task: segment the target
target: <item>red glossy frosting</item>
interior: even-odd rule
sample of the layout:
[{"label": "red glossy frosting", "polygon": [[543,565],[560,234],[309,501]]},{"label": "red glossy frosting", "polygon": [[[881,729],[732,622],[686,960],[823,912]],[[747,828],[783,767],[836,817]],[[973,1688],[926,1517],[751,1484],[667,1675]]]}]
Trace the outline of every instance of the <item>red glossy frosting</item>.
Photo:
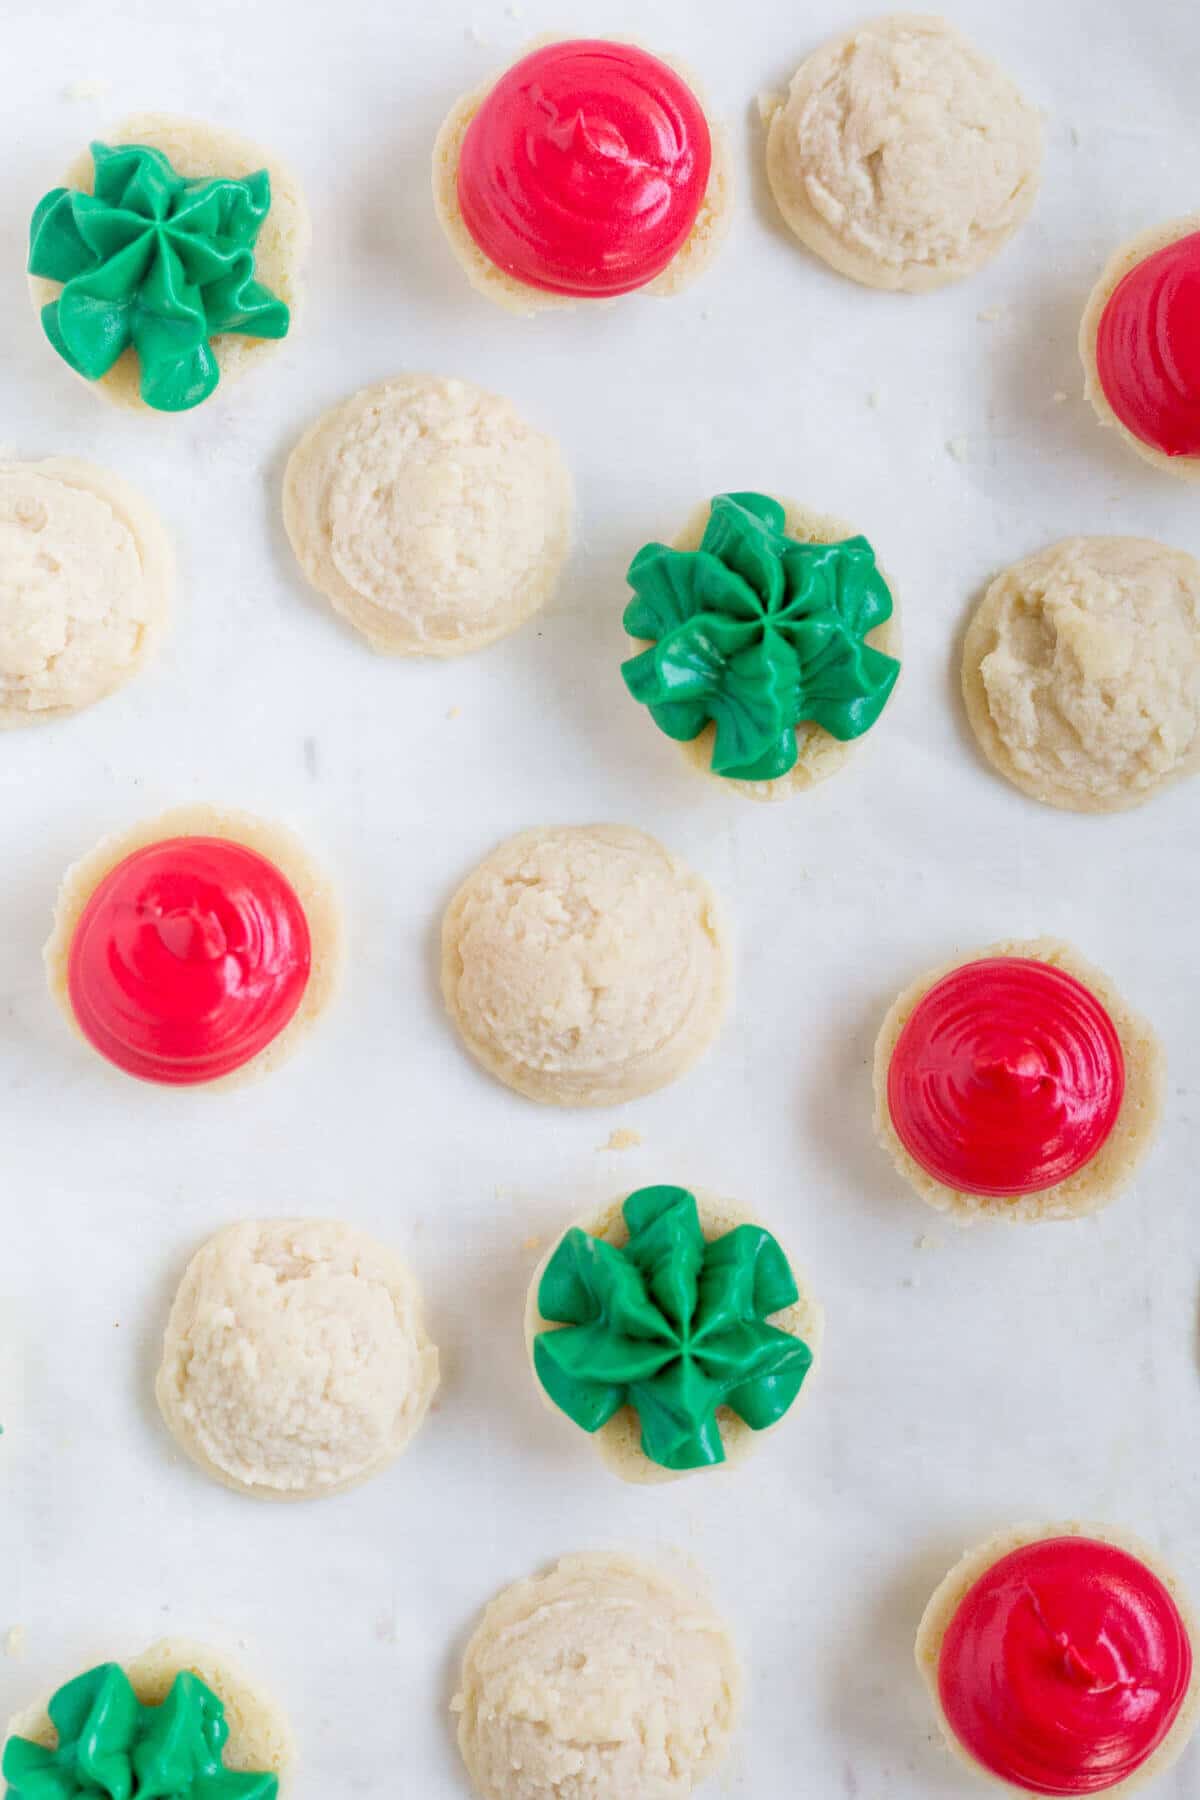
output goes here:
[{"label": "red glossy frosting", "polygon": [[1117,418],[1137,439],[1169,456],[1200,456],[1200,232],[1186,236],[1147,257],[1120,281],[1101,316],[1096,345],[1097,370],[1101,386]]},{"label": "red glossy frosting", "polygon": [[964,1596],[945,1634],[938,1664],[938,1695],[949,1726],[968,1752],[990,1772],[1037,1795],[1070,1796],[1102,1793],[1138,1770],[1165,1739],[1188,1693],[1193,1655],[1185,1624],[1167,1588],[1145,1564],[1121,1548],[1083,1537],[1060,1537],[1029,1544],[999,1559]]},{"label": "red glossy frosting", "polygon": [[100,1053],[126,1072],[154,1082],[183,1085],[209,1081],[239,1068],[266,1047],[295,1015],[310,976],[311,948],[307,919],[295,891],[275,865],[244,845],[217,837],[169,838],[134,852],[101,880],[87,902],[71,941],[68,970],[69,998],[81,1031]]},{"label": "red glossy frosting", "polygon": [[493,263],[521,282],[546,291],[589,297],[618,295],[643,286],[661,272],[685,243],[704,199],[711,166],[711,139],[703,109],[684,81],[660,59],[632,46],[595,39],[553,43],[533,51],[501,76],[482,103],[463,138],[458,169],[458,200],[466,230]]},{"label": "red glossy frosting", "polygon": [[1097,1154],[1116,1122],[1124,1092],[1124,1057],[1114,1023],[1095,995],[1072,976],[1048,964],[1024,958],[982,958],[952,971],[925,994],[904,1026],[892,1055],[887,1088],[890,1116],[901,1142],[923,1169],[951,1188],[979,1195],[1013,1196],[1040,1191],[1069,1177]]}]

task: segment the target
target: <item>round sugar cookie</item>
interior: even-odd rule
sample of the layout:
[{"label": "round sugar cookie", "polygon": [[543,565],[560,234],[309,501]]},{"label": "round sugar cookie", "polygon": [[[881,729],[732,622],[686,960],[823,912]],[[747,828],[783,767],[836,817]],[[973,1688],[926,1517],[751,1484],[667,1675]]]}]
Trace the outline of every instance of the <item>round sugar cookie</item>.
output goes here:
[{"label": "round sugar cookie", "polygon": [[1043,150],[1041,120],[1003,71],[941,17],[902,13],[881,17],[832,41],[803,61],[770,120],[765,157],[770,186],[785,221],[802,243],[837,271],[871,288],[925,293],[975,272],[994,257],[1027,218],[1038,191]]},{"label": "round sugar cookie", "polygon": [[529,1099],[559,1106],[605,1106],[640,1098],[678,1078],[709,1048],[722,1022],[731,987],[731,955],[725,927],[708,884],[651,837],[633,827],[604,824],[527,830],[495,849],[463,883],[445,911],[442,932],[442,989],[445,1003],[468,1051],[490,1074]]},{"label": "round sugar cookie", "polygon": [[1103,1800],[1122,1800],[1166,1772],[1182,1754],[1200,1718],[1200,1624],[1175,1573],[1141,1541],[1123,1529],[1073,1522],[1010,1526],[963,1556],[934,1591],[920,1622],[914,1652],[946,1745],[957,1760],[1006,1794],[1095,1794]]},{"label": "round sugar cookie", "polygon": [[542,1800],[553,1794],[580,1800],[686,1800],[723,1762],[740,1716],[742,1677],[733,1642],[692,1573],[685,1584],[648,1564],[622,1555],[595,1553],[565,1557],[548,1573],[512,1584],[489,1603],[465,1651],[458,1694],[453,1699],[460,1751],[481,1800]]},{"label": "round sugar cookie", "polygon": [[[283,827],[237,811],[203,805],[180,807],[106,838],[64,874],[57,897],[53,928],[43,953],[50,991],[72,1028],[109,1061],[130,1074],[173,1085],[203,1084],[208,1090],[230,1087],[274,1070],[290,1056],[334,997],[340,980],[344,949],[340,907],[334,890],[297,838]],[[164,1040],[162,1070],[145,1073],[141,1050],[119,1033],[132,1020],[140,1029],[155,1012],[154,974],[200,975],[202,962],[235,1001],[243,995],[251,1008],[262,996],[261,972],[269,955],[284,946],[277,919],[265,920],[205,893],[202,882],[165,913],[157,899],[136,918],[141,938],[131,937],[118,918],[112,924],[123,936],[117,957],[95,956],[91,977],[113,970],[113,985],[105,996],[119,1031],[98,1034],[93,1020],[85,1031],[77,1015],[73,987],[79,973],[74,954],[78,929],[93,917],[91,903],[130,858],[176,840],[203,847],[211,841],[244,848],[282,882],[282,892],[302,914],[308,942],[304,984],[284,1024],[246,1060],[220,1074],[197,1073],[183,1056],[174,1074],[169,1067],[174,1047]],[[203,1026],[217,1002],[206,981],[180,995],[185,1017],[169,999],[162,1009],[161,1032],[190,1021]],[[231,959],[244,967],[241,979],[219,977]],[[192,1021],[189,1005],[201,1008]]]},{"label": "round sugar cookie", "polygon": [[[225,1769],[243,1772],[271,1772],[279,1777],[282,1790],[294,1768],[296,1751],[289,1720],[277,1703],[232,1660],[222,1652],[182,1637],[160,1640],[140,1655],[121,1664],[140,1702],[156,1707],[165,1700],[178,1673],[192,1673],[205,1683],[222,1703],[230,1734],[222,1755]],[[48,1714],[46,1701],[27,1708],[9,1721],[5,1739],[17,1736],[54,1748],[58,1736]]]},{"label": "round sugar cookie", "polygon": [[[1185,480],[1200,481],[1200,361],[1180,355],[1180,344],[1194,343],[1200,304],[1200,217],[1199,213],[1149,228],[1118,248],[1108,260],[1085,306],[1079,333],[1079,349],[1085,375],[1085,393],[1103,427],[1115,427],[1128,447],[1152,466]],[[1122,320],[1113,312],[1114,354],[1134,360],[1127,377],[1130,395],[1137,397],[1140,411],[1149,395],[1168,413],[1183,413],[1190,423],[1189,447],[1185,453],[1169,453],[1119,416],[1102,380],[1098,351],[1100,336],[1118,289],[1124,290],[1116,304],[1128,308]],[[1165,254],[1186,243],[1192,248],[1186,273],[1163,267]],[[1134,279],[1156,272],[1142,292],[1130,292]]]},{"label": "round sugar cookie", "polygon": [[[680,1480],[693,1471],[668,1469],[647,1456],[642,1447],[641,1423],[633,1406],[625,1406],[595,1433],[592,1440],[607,1469],[626,1482],[645,1486]],[[824,1332],[824,1310],[812,1293],[795,1261],[787,1258],[800,1295],[793,1304],[767,1316],[766,1324],[804,1342],[812,1354],[812,1364],[797,1399],[783,1418],[790,1418],[808,1392],[819,1362]],[[721,1405],[716,1414],[725,1460],[719,1467],[735,1467],[747,1460],[763,1437],[780,1428],[785,1419],[756,1431],[727,1405]],[[538,1379],[534,1362],[534,1344],[538,1333],[559,1328],[540,1313],[539,1294],[543,1276],[567,1232],[545,1254],[534,1273],[527,1292],[524,1323],[526,1346],[538,1393],[549,1410],[564,1418]],[[700,1193],[695,1195],[701,1228],[706,1241],[716,1240],[744,1225],[756,1226],[762,1223],[734,1203]],[[576,1221],[573,1227],[620,1249],[629,1242],[629,1230],[623,1211],[625,1195],[596,1212]]]},{"label": "round sugar cookie", "polygon": [[438,1383],[438,1353],[425,1332],[421,1292],[406,1265],[394,1252],[352,1226],[329,1220],[250,1220],[223,1229],[197,1252],[187,1268],[171,1309],[156,1386],[158,1404],[169,1430],[188,1456],[217,1481],[260,1499],[302,1500],[340,1493],[376,1475],[404,1451],[423,1422]]},{"label": "round sugar cookie", "polygon": [[[874,1051],[875,1125],[880,1142],[904,1178],[927,1204],[964,1226],[986,1217],[1028,1223],[1081,1217],[1105,1207],[1124,1189],[1152,1144],[1162,1116],[1166,1081],[1165,1049],[1148,1021],[1128,1006],[1107,977],[1064,942],[1048,937],[1002,942],[930,970],[902,992],[885,1015]],[[905,1028],[922,1001],[945,978],[985,959],[1024,959],[1064,973],[1087,990],[1093,1008],[1103,1009],[1119,1048],[1123,1074],[1119,1101],[1111,1100],[1112,1119],[1092,1155],[1068,1175],[1039,1190],[1008,1194],[971,1192],[941,1180],[910,1153],[893,1122],[889,1102],[889,1081],[895,1052]],[[1035,1024],[1031,1039],[1047,1060],[1038,1063],[1037,1086],[1049,1080],[1064,1083],[1063,1108],[1067,1107],[1066,1087],[1080,1070],[1088,1074],[1087,1032],[1095,1027],[1090,1019],[1081,1026],[1077,1009],[1067,1018],[1064,1042],[1047,1041]],[[975,1079],[994,1089],[996,1075],[977,1069]],[[1012,1071],[1020,1079],[1026,1072],[1021,1065]],[[957,1083],[961,1095],[966,1074]],[[979,1024],[986,1034],[986,1015]]]},{"label": "round sugar cookie", "polygon": [[[748,799],[773,803],[809,789],[839,772],[853,756],[861,740],[841,741],[814,721],[805,721],[796,727],[797,760],[786,774],[770,781],[732,780],[713,771],[711,763],[716,727],[710,723],[696,738],[679,744],[678,748],[695,771]],[[785,532],[802,543],[834,544],[859,535],[854,526],[834,516],[822,514],[783,496],[774,496],[785,511]],[[900,658],[902,643],[899,603],[892,579],[879,570],[894,602],[891,616],[867,634],[863,642],[893,658]],[[709,520],[709,502],[699,504],[671,544],[676,550],[697,551]]]},{"label": "round sugar cookie", "polygon": [[153,506],[116,474],[80,459],[57,457],[29,463],[0,463],[0,729],[63,717],[101,700],[131,679],[157,650],[167,624],[174,577],[174,561],[167,534]]},{"label": "round sugar cookie", "polygon": [[554,592],[570,547],[573,504],[572,482],[555,440],[529,426],[509,401],[465,381],[406,375],[362,390],[317,420],[288,459],[282,507],[288,536],[305,576],[378,651],[410,655],[451,656],[484,647],[516,629],[542,607]]},{"label": "round sugar cookie", "polygon": [[[298,180],[286,164],[254,142],[221,126],[166,114],[145,113],[129,116],[100,138],[110,146],[134,144],[154,149],[165,155],[178,175],[194,180],[245,176],[265,168],[270,178],[271,206],[254,248],[255,278],[290,308],[293,331],[302,296],[302,277],[312,238],[310,215]],[[212,349],[220,369],[220,391],[279,350],[282,341],[224,333],[212,339]],[[100,380],[85,383],[125,409],[152,412],[141,397],[139,361],[132,346]],[[64,186],[92,194],[94,173],[90,151],[84,150],[66,171]],[[38,312],[60,294],[60,283],[31,275],[29,282],[31,297]]]},{"label": "round sugar cookie", "polygon": [[[497,71],[455,103],[440,128],[433,151],[432,181],[435,213],[451,249],[475,289],[508,312],[526,316],[584,305],[612,304],[607,300],[542,289],[505,271],[480,246],[465,223],[459,193],[459,171],[464,142],[474,119],[507,70]],[[680,292],[706,271],[722,246],[732,216],[734,201],[733,160],[727,133],[713,117],[692,74],[674,58],[657,59],[685,83],[705,116],[711,148],[711,165],[704,195],[688,236],[661,272],[635,291],[667,298]],[[591,147],[617,142],[621,135],[620,114],[598,118],[590,135]],[[573,43],[547,35],[527,47],[513,63],[556,43]],[[662,192],[642,211],[647,215],[662,209]],[[633,40],[615,39],[607,43],[641,49]]]},{"label": "round sugar cookie", "polygon": [[968,717],[984,755],[998,772],[1035,800],[1077,812],[1112,812],[1143,803],[1165,784],[1200,768],[1200,562],[1186,553],[1148,540],[1122,537],[1071,538],[1021,561],[993,581],[971,622],[963,645],[962,688]]}]

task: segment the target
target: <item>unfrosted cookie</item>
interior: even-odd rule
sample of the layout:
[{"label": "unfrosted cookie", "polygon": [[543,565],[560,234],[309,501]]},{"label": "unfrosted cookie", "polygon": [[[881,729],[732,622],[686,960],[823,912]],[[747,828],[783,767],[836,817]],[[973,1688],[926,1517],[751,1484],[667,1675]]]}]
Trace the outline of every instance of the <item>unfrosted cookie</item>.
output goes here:
[{"label": "unfrosted cookie", "polygon": [[63,876],[44,957],[50,990],[71,1026],[105,1059],[131,1076],[167,1085],[227,1086],[276,1068],[290,1055],[335,995],[343,957],[341,915],[335,892],[298,840],[284,828],[235,811],[199,805],[179,808],[105,839]]},{"label": "unfrosted cookie", "polygon": [[433,198],[439,224],[473,287],[506,310],[523,315],[611,299],[638,290],[661,296],[676,295],[707,268],[722,244],[733,209],[732,160],[726,133],[710,116],[692,75],[672,58],[660,58],[626,40],[545,38],[457,102],[439,130],[433,153]]},{"label": "unfrosted cookie", "polygon": [[555,440],[527,425],[510,401],[461,380],[406,375],[362,390],[316,421],[289,458],[284,484],[284,520],[293,548],[307,578],[378,651],[449,657],[483,647],[525,623],[553,594],[570,546],[573,501],[571,479]]},{"label": "unfrosted cookie", "polygon": [[1072,1522],[1039,1526],[1018,1525],[998,1533],[958,1561],[933,1594],[917,1630],[916,1659],[947,1745],[966,1766],[1009,1794],[1094,1794],[1117,1800],[1161,1775],[1182,1753],[1200,1716],[1200,1626],[1174,1572],[1136,1538],[1121,1530]]},{"label": "unfrosted cookie", "polygon": [[[641,1189],[571,1227],[543,1258],[529,1285],[525,1316],[526,1344],[539,1392],[546,1405],[595,1433],[594,1443],[607,1468],[626,1482],[648,1484],[675,1480],[692,1470],[743,1463],[766,1433],[777,1428],[807,1390],[823,1336],[824,1312],[778,1243],[752,1216],[732,1203],[679,1189]],[[673,1298],[688,1289],[698,1234],[707,1246],[719,1245],[696,1277],[695,1309],[682,1320]],[[537,1339],[577,1325],[567,1357],[540,1363]],[[588,1239],[624,1252],[631,1242],[631,1219],[641,1248],[635,1267],[591,1252]],[[597,1321],[610,1323],[618,1291],[628,1308],[636,1291],[639,1330],[632,1330],[632,1309],[610,1335],[593,1330]],[[657,1368],[629,1358],[630,1337],[663,1345]],[[565,1298],[573,1319],[544,1315],[541,1306]],[[679,1390],[688,1396],[682,1423],[676,1411]],[[582,1275],[584,1305],[576,1307]]]},{"label": "unfrosted cookie", "polygon": [[[184,244],[189,281],[205,283],[203,309],[212,321],[250,320],[271,336],[234,331],[228,322],[210,338],[187,322],[197,317],[195,287],[174,317],[164,305],[160,326],[141,341],[159,366],[172,353],[193,359],[190,371],[169,381],[164,373],[158,397],[143,398],[143,370],[136,342],[145,322],[138,324],[135,339],[108,371],[88,383],[118,405],[138,410],[185,410],[207,396],[218,379],[226,386],[277,350],[301,299],[301,279],[311,240],[311,222],[299,183],[288,167],[257,144],[221,126],[156,112],[129,116],[107,134],[102,149],[142,146],[165,157],[174,175],[189,180],[244,180],[265,171],[266,183],[255,179],[222,219],[217,210],[225,201],[215,199],[202,215],[187,212],[182,237],[210,234],[210,241],[193,250]],[[73,234],[58,225],[44,234],[40,207],[31,234],[31,268],[57,271],[59,279],[30,274],[30,294],[39,313],[61,300],[65,280],[82,262]],[[161,289],[131,289],[128,258],[119,268],[103,270],[104,281],[120,299],[136,303],[132,317],[157,309]],[[151,226],[161,210],[140,176],[137,197],[120,200],[118,187],[127,174],[118,168],[113,175],[114,210],[126,216],[131,206]],[[93,153],[85,150],[66,171],[66,189],[93,195],[96,177]],[[150,257],[137,278],[152,281],[156,264]],[[237,256],[231,256],[230,232],[236,232]],[[225,262],[218,280],[215,257]]]},{"label": "unfrosted cookie", "polygon": [[501,1081],[532,1100],[563,1106],[606,1106],[648,1094],[681,1076],[709,1047],[721,1024],[731,985],[731,958],[725,928],[709,885],[649,835],[628,826],[596,825],[529,830],[500,845],[464,882],[447,908],[442,929],[442,991],[448,1010],[472,1056]]},{"label": "unfrosted cookie", "polygon": [[766,167],[776,202],[794,234],[834,269],[871,287],[919,294],[977,271],[999,251],[1029,215],[1038,190],[1043,146],[1040,119],[1006,75],[945,20],[934,16],[899,14],[882,17],[829,43],[802,63],[770,121]]},{"label": "unfrosted cookie", "polygon": [[222,1230],[195,1254],[182,1280],[166,1329],[155,1393],[166,1425],[186,1453],[216,1480],[256,1497],[291,1501],[339,1493],[376,1475],[406,1449],[425,1417],[438,1381],[438,1353],[425,1331],[421,1293],[407,1266],[395,1253],[356,1228],[331,1220],[282,1219],[243,1222]]},{"label": "unfrosted cookie", "polygon": [[0,463],[0,729],[65,716],[107,696],[135,675],[159,645],[167,623],[174,573],[173,558],[166,532],[151,505],[116,474],[82,460],[63,457],[32,463]]},{"label": "unfrosted cookie", "polygon": [[1117,428],[1126,444],[1151,465],[1186,480],[1200,480],[1200,213],[1150,228],[1119,248],[1110,258],[1088,300],[1080,327],[1079,347],[1085,375],[1085,392],[1103,426]]},{"label": "unfrosted cookie", "polygon": [[[850,525],[780,497],[734,492],[698,506],[671,546],[647,545],[635,556],[627,576],[635,591],[623,621],[640,654],[621,666],[626,685],[697,770],[747,798],[776,802],[837,774],[885,707],[898,680],[901,631],[893,584],[876,565],[873,548]],[[832,558],[790,558],[790,543],[836,547]],[[819,615],[825,626],[814,657],[812,623]],[[725,728],[733,750],[725,754]],[[746,608],[748,585],[754,613]]]},{"label": "unfrosted cookie", "polygon": [[[229,1733],[222,1752],[223,1766],[230,1771],[266,1773],[283,1783],[289,1775],[295,1760],[295,1748],[289,1721],[278,1705],[225,1654],[187,1639],[173,1638],[159,1641],[137,1657],[121,1665],[139,1702],[145,1707],[161,1707],[180,1674],[194,1676],[216,1695]],[[53,1748],[60,1740],[45,1703],[30,1707],[9,1721],[5,1749],[7,1759],[13,1738],[21,1738]],[[275,1785],[264,1783],[261,1790],[255,1788],[253,1800],[267,1800]],[[88,1786],[87,1792],[115,1791]],[[85,1791],[71,1786],[63,1792]],[[22,1792],[10,1785],[9,1794]],[[111,1715],[101,1728],[112,1723]]]},{"label": "unfrosted cookie", "polygon": [[488,1800],[685,1800],[723,1761],[739,1719],[742,1677],[732,1640],[693,1577],[686,1586],[650,1565],[624,1556],[598,1553],[566,1557],[548,1574],[517,1582],[489,1603],[464,1655],[459,1691],[454,1699],[460,1749],[477,1793]]},{"label": "unfrosted cookie", "polygon": [[982,750],[996,769],[1032,798],[1078,812],[1110,812],[1142,803],[1165,783],[1200,768],[1200,563],[1192,556],[1143,538],[1072,538],[1019,562],[993,582],[972,621],[963,646],[962,685],[968,716]]},{"label": "unfrosted cookie", "polygon": [[1080,1217],[1106,1206],[1127,1185],[1155,1137],[1162,1114],[1166,1079],[1165,1052],[1151,1025],[1124,1002],[1108,978],[1064,942],[1041,938],[1004,942],[929,971],[900,994],[883,1021],[874,1055],[875,1119],[880,1141],[905,1179],[927,1203],[965,1226],[982,1217],[1031,1222]]}]

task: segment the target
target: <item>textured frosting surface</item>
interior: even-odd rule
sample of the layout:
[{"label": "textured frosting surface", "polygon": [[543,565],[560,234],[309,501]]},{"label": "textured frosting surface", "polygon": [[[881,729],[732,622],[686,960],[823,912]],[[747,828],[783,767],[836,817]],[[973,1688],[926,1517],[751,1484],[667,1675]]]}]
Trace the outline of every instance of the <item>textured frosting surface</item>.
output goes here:
[{"label": "textured frosting surface", "polygon": [[157,647],[165,625],[173,582],[173,558],[163,526],[148,502],[110,471],[74,458],[55,458],[35,463],[0,463],[0,729],[66,715],[107,696],[133,676]]},{"label": "textured frosting surface", "polygon": [[272,1498],[308,1498],[338,1491],[370,1476],[404,1450],[425,1417],[438,1381],[438,1354],[425,1332],[420,1291],[402,1259],[361,1231],[333,1220],[246,1221],[220,1232],[193,1257],[175,1299],[166,1333],[156,1392],[166,1422],[183,1447],[212,1474],[232,1485]]},{"label": "textured frosting surface", "polygon": [[469,1050],[490,1072],[529,1097],[562,1105],[604,1104],[650,1092],[681,1075],[707,1048],[719,1027],[729,991],[729,958],[725,932],[708,885],[649,836],[628,826],[553,827],[524,833],[495,850],[464,883],[448,908],[443,925],[442,993]]},{"label": "textured frosting surface", "polygon": [[825,46],[802,64],[770,126],[767,167],[775,197],[789,225],[805,243],[841,272],[872,286],[920,292],[970,273],[994,256],[1028,215],[1039,185],[1042,150],[1041,122],[1006,75],[943,19],[899,13],[878,19]]},{"label": "textured frosting surface", "polygon": [[514,1584],[490,1603],[465,1653],[459,1693],[452,1704],[459,1715],[459,1742],[470,1776],[483,1800],[685,1800],[722,1762],[737,1720],[741,1681],[736,1656],[725,1628],[692,1583],[686,1588],[649,1566],[624,1557],[597,1554],[564,1558],[550,1574]]},{"label": "textured frosting surface", "polygon": [[307,577],[376,650],[445,657],[480,648],[515,629],[540,608],[555,590],[570,544],[573,504],[572,483],[556,442],[527,423],[508,400],[463,381],[408,375],[364,389],[327,413],[305,434],[289,460],[284,485],[284,516],[292,546]]},{"label": "textured frosting surface", "polygon": [[973,619],[964,644],[963,687],[968,714],[981,747],[998,770],[1030,796],[1074,811],[1112,811],[1143,802],[1163,784],[1200,766],[1200,562],[1188,554],[1148,540],[1123,537],[1071,538],[1018,562],[993,582]]}]

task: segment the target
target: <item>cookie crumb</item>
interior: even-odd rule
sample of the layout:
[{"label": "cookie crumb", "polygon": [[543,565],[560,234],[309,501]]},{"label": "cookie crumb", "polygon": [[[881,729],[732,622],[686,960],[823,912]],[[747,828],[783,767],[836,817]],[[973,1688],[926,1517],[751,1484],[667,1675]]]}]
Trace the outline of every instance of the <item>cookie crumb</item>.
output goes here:
[{"label": "cookie crumb", "polygon": [[871,390],[865,397],[866,405],[872,410],[879,410],[882,403],[882,393],[878,390]]},{"label": "cookie crumb", "polygon": [[1065,390],[1056,390],[1052,397],[1054,404],[1059,405],[1066,403],[1070,397]]},{"label": "cookie crumb", "polygon": [[63,99],[73,102],[78,102],[101,98],[108,94],[112,83],[107,78],[99,76],[92,76],[73,80],[66,84],[61,91]]},{"label": "cookie crumb", "polygon": [[919,1278],[915,1275],[910,1275],[902,1278],[901,1287],[908,1289],[915,1289],[919,1287]]},{"label": "cookie crumb", "polygon": [[461,716],[461,709],[457,704],[449,708],[445,716],[447,720],[454,720]]},{"label": "cookie crumb", "polygon": [[4,1652],[7,1658],[21,1662],[24,1658],[26,1643],[26,1627],[22,1624],[17,1624],[9,1628],[4,1639]]},{"label": "cookie crumb", "polygon": [[996,305],[980,311],[977,315],[978,322],[985,323],[994,323],[1002,317],[1004,310],[1002,306]]},{"label": "cookie crumb", "polygon": [[935,1234],[926,1233],[919,1236],[915,1241],[915,1248],[919,1251],[925,1251],[941,1249],[943,1240]]},{"label": "cookie crumb", "polygon": [[599,1147],[602,1151],[620,1152],[643,1145],[644,1140],[642,1134],[638,1130],[631,1128],[618,1128],[613,1130],[606,1144]]},{"label": "cookie crumb", "polygon": [[1069,141],[1073,147],[1078,147],[1081,143],[1082,139],[1080,130],[1077,126],[1073,125],[1069,127]]},{"label": "cookie crumb", "polygon": [[522,1248],[527,1251],[535,1251],[540,1248],[543,1240],[539,1234],[532,1234],[524,1239],[522,1243]]},{"label": "cookie crumb", "polygon": [[524,17],[524,7],[513,0],[506,8],[507,15],[510,19],[519,20]]},{"label": "cookie crumb", "polygon": [[762,125],[767,125],[783,103],[783,96],[776,92],[760,92],[756,97],[756,103],[759,119]]},{"label": "cookie crumb", "polygon": [[947,441],[945,446],[947,454],[958,463],[966,463],[969,459],[969,449],[968,440],[964,437],[957,437]]}]

